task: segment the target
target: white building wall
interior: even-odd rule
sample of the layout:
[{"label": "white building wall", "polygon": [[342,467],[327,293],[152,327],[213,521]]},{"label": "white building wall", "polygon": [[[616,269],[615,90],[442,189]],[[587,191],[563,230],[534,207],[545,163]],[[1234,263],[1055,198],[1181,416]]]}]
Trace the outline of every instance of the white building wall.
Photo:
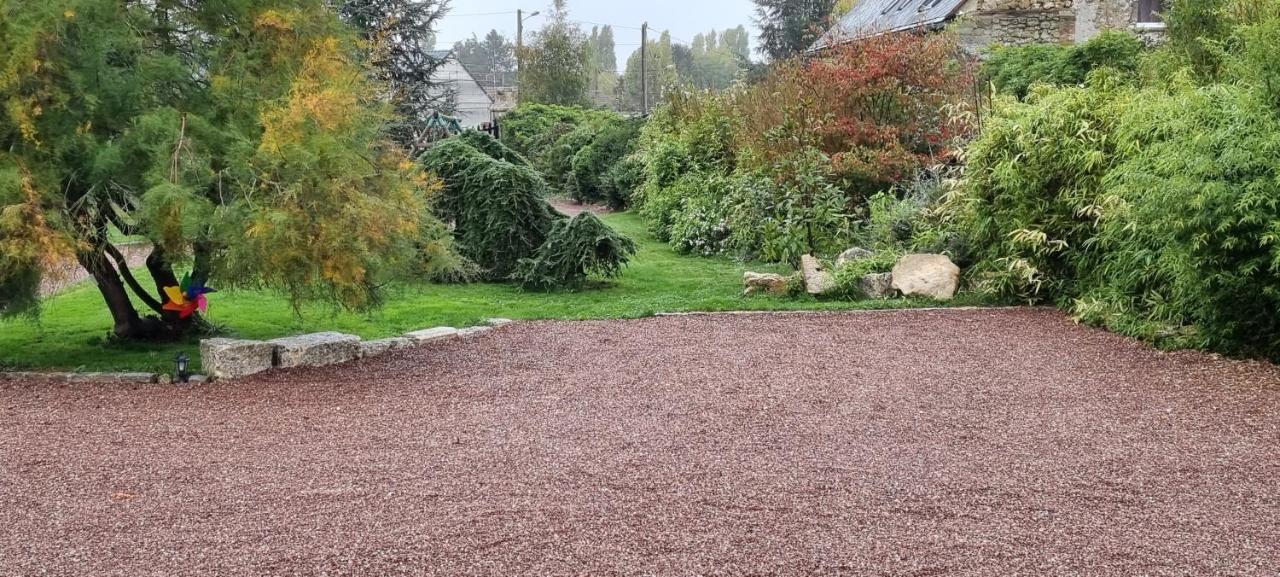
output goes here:
[{"label": "white building wall", "polygon": [[464,128],[478,128],[481,124],[492,120],[491,110],[493,101],[480,85],[456,59],[451,58],[437,71],[435,79],[442,84],[454,90],[457,96],[456,102],[457,106],[454,116],[459,119]]}]

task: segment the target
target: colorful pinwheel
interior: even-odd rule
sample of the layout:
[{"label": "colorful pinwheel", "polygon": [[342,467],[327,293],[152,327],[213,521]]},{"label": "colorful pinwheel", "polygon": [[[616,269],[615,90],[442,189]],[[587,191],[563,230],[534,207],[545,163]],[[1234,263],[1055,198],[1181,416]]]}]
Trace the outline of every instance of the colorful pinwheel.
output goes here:
[{"label": "colorful pinwheel", "polygon": [[207,312],[208,304],[206,295],[217,291],[207,287],[202,283],[192,283],[189,273],[183,277],[180,286],[172,286],[163,288],[168,300],[163,306],[163,310],[178,312],[181,319],[189,318],[198,310],[203,313]]}]

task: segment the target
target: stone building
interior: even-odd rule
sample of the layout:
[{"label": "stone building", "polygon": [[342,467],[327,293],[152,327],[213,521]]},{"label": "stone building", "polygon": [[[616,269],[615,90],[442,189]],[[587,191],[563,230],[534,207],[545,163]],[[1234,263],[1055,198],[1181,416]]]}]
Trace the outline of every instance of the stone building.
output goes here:
[{"label": "stone building", "polygon": [[991,44],[1023,44],[1041,42],[1082,42],[1106,29],[1123,29],[1154,38],[1164,30],[1159,13],[1170,0],[862,0],[813,46],[818,50],[847,41],[883,33],[920,29],[928,30],[953,25],[963,45],[974,53]]}]

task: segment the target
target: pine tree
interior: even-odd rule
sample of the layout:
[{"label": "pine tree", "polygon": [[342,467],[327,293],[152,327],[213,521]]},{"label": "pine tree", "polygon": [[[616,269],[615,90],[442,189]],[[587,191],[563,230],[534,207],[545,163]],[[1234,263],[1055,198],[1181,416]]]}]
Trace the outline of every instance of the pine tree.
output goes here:
[{"label": "pine tree", "polygon": [[392,127],[393,137],[415,157],[427,143],[427,122],[434,112],[451,113],[456,106],[456,94],[452,89],[432,80],[446,59],[433,56],[436,24],[447,13],[449,0],[342,0],[339,9],[341,17],[358,31],[370,48],[368,57],[376,72],[376,76],[387,88],[387,98],[393,102],[399,117]]},{"label": "pine tree", "polygon": [[759,51],[774,61],[782,61],[808,50],[827,29],[837,0],[754,0],[757,8],[756,22],[761,30]]},{"label": "pine tree", "polygon": [[473,37],[455,45],[455,56],[461,64],[476,77],[478,81],[487,86],[510,86],[514,84],[516,64],[514,44],[496,30],[491,30],[482,40],[473,35]]}]

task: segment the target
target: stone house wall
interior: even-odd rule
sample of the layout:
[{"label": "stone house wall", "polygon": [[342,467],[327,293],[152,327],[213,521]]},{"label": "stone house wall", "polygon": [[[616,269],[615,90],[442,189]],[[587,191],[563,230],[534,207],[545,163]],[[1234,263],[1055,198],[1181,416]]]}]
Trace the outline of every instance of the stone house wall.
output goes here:
[{"label": "stone house wall", "polygon": [[1137,0],[967,0],[960,10],[956,26],[963,46],[974,53],[992,44],[1008,44],[1015,45],[1048,42],[1083,42],[1107,29],[1126,29],[1145,34],[1159,33],[1159,26],[1137,26]]}]

